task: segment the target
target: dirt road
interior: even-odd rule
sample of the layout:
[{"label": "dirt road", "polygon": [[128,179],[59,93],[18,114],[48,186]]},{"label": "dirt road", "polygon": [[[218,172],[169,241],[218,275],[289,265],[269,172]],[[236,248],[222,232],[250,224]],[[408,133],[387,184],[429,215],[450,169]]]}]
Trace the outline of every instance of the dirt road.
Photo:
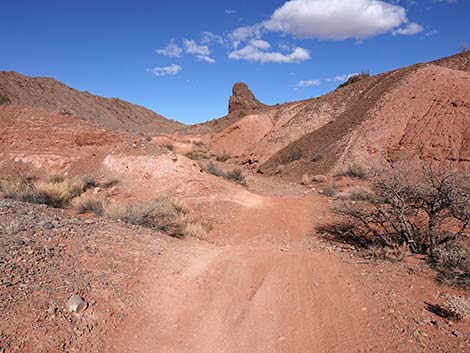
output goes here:
[{"label": "dirt road", "polygon": [[[111,337],[108,352],[202,352],[248,352],[252,353],[285,352],[357,352],[366,347],[369,333],[365,328],[369,320],[366,308],[367,299],[358,287],[355,275],[336,257],[327,253],[306,249],[301,242],[311,236],[312,227],[322,214],[319,201],[308,198],[281,198],[263,197],[261,202],[241,208],[234,217],[213,231],[217,245],[191,240],[168,250],[155,269],[149,267],[143,280],[147,289],[142,295],[134,312]],[[225,237],[220,233],[225,229]]]}]

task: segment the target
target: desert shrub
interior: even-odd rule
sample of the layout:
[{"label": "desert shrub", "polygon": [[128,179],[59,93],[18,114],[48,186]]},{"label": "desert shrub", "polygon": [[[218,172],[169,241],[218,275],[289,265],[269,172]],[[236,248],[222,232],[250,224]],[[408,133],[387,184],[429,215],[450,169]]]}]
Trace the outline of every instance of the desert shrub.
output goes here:
[{"label": "desert shrub", "polygon": [[457,320],[462,320],[470,318],[470,302],[468,299],[461,297],[454,296],[447,298],[445,302],[440,307],[447,312],[449,318]]},{"label": "desert shrub", "polygon": [[218,167],[213,163],[211,162],[206,166],[205,170],[210,174],[217,176],[225,176],[225,173]]},{"label": "desert shrub", "polygon": [[316,152],[318,153],[314,153],[312,157],[312,162],[318,162],[322,160],[323,158],[323,157],[320,153]]},{"label": "desert shrub", "polygon": [[220,151],[222,152],[217,152],[216,156],[216,160],[220,162],[224,162],[228,160],[229,159],[229,155],[224,151]]},{"label": "desert shrub", "polygon": [[59,175],[50,175],[46,180],[46,182],[51,183],[60,183],[64,182],[65,178],[63,176]]},{"label": "desert shrub", "polygon": [[342,173],[339,175],[347,176],[353,178],[361,179],[365,180],[368,179],[368,173],[367,169],[360,165],[361,164],[353,163]]},{"label": "desert shrub", "polygon": [[236,182],[240,184],[244,184],[245,180],[245,176],[244,176],[242,171],[240,168],[236,168],[226,173],[224,177],[228,180],[230,180]]},{"label": "desert shrub", "polygon": [[98,184],[98,186],[104,189],[112,188],[118,184],[119,184],[119,181],[120,180],[111,178],[103,181]]},{"label": "desert shrub", "polygon": [[34,178],[23,176],[16,179],[7,181],[3,183],[1,192],[3,197],[10,198],[32,203],[45,204],[56,208],[63,207],[72,199],[80,195],[87,190],[87,184],[81,180],[63,180],[55,179],[42,181],[38,181]]},{"label": "desert shrub", "polygon": [[97,187],[99,184],[97,181],[96,177],[87,175],[88,176],[82,176],[79,180],[82,184],[83,182],[83,188],[86,190],[93,187]]},{"label": "desert shrub", "polygon": [[171,151],[174,151],[174,146],[170,143],[168,143],[164,145],[164,147]]},{"label": "desert shrub", "polygon": [[428,260],[432,267],[433,267],[438,271],[437,278],[438,282],[449,285],[466,288],[470,288],[470,245],[462,241],[453,241],[439,246],[432,252],[430,257]]},{"label": "desert shrub", "polygon": [[76,198],[72,201],[72,205],[79,213],[83,213],[92,212],[98,215],[102,215],[104,211],[104,207],[103,200],[95,195],[88,195],[86,194]]},{"label": "desert shrub", "polygon": [[310,184],[310,178],[308,174],[304,174],[302,177],[301,184],[306,186]]},{"label": "desert shrub", "polygon": [[147,142],[151,142],[152,141],[152,137],[147,135],[146,137],[145,135],[145,141]]},{"label": "desert shrub", "polygon": [[105,215],[113,219],[119,219],[127,223],[146,227],[156,229],[174,237],[180,238],[186,235],[186,231],[189,221],[187,215],[187,211],[185,207],[177,202],[167,198],[159,198],[149,203],[140,202],[132,205],[112,204],[105,207]]},{"label": "desert shrub", "polygon": [[322,193],[326,196],[332,197],[336,195],[337,194],[337,190],[335,185],[334,184],[330,184],[330,185],[325,186]]},{"label": "desert shrub", "polygon": [[374,194],[372,190],[366,187],[362,186],[354,186],[348,190],[348,198],[354,201],[372,201],[375,195]]},{"label": "desert shrub", "polygon": [[393,248],[405,245],[414,253],[432,254],[437,248],[469,233],[470,215],[470,176],[466,174],[436,173],[431,168],[427,168],[422,171],[422,175],[414,179],[408,174],[395,171],[378,174],[373,181],[373,191],[375,195],[369,200],[353,204],[345,203],[335,208],[335,212],[343,217],[343,221],[349,222],[353,228],[356,236],[371,239],[377,246]]},{"label": "desert shrub", "polygon": [[291,162],[296,161],[301,159],[303,155],[302,150],[298,149],[294,149],[289,153],[287,162]]},{"label": "desert shrub", "polygon": [[206,159],[207,157],[207,156],[200,152],[196,151],[189,151],[185,153],[185,157],[196,161],[202,159]]},{"label": "desert shrub", "polygon": [[327,178],[326,176],[322,175],[314,175],[316,176],[312,176],[311,179],[312,182],[323,183],[321,182],[326,182]]}]

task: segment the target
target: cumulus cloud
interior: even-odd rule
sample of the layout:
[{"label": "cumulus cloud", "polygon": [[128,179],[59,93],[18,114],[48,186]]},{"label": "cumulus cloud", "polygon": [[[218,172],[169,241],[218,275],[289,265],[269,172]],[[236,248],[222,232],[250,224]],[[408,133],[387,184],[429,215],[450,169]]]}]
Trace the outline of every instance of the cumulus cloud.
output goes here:
[{"label": "cumulus cloud", "polygon": [[174,64],[164,67],[157,67],[150,69],[146,71],[150,72],[156,76],[160,77],[165,76],[173,76],[177,74],[182,70],[181,66]]},{"label": "cumulus cloud", "polygon": [[406,36],[414,35],[423,31],[423,27],[422,26],[418,24],[413,22],[408,24],[404,27],[398,29],[394,31],[393,30],[393,35],[408,35]]},{"label": "cumulus cloud", "polygon": [[332,40],[342,40],[354,38],[359,40],[389,32],[409,22],[407,17],[405,8],[378,0],[292,0],[287,2],[275,11],[269,20],[263,23],[264,28],[273,32],[279,32],[292,35],[299,38],[314,38]]},{"label": "cumulus cloud", "polygon": [[194,55],[198,60],[207,62],[208,63],[215,63],[214,59],[210,57],[210,51],[208,46],[206,45],[199,45],[193,40],[183,39],[183,44],[185,48],[185,52],[188,54]]},{"label": "cumulus cloud", "polygon": [[203,32],[201,38],[202,36],[201,42],[202,44],[207,45],[217,44],[226,45],[226,41],[223,36],[216,34],[215,34],[212,32]]},{"label": "cumulus cloud", "polygon": [[158,54],[170,57],[177,58],[181,57],[182,51],[182,50],[175,42],[173,38],[170,43],[165,47],[160,49],[155,50],[157,54]]},{"label": "cumulus cloud", "polygon": [[261,37],[261,33],[263,28],[263,24],[256,24],[252,26],[247,26],[239,27],[232,31],[228,36],[228,38],[232,44],[234,48],[237,48],[241,42],[252,39],[258,39]]},{"label": "cumulus cloud", "polygon": [[302,80],[297,83],[297,87],[312,87],[319,86],[321,85],[321,81],[317,79],[311,79],[309,80]]},{"label": "cumulus cloud", "polygon": [[354,76],[359,75],[359,73],[352,73],[348,74],[338,75],[337,76],[329,78],[326,79],[327,82],[342,82],[346,81],[350,78]]},{"label": "cumulus cloud", "polygon": [[271,45],[267,42],[262,40],[252,40],[245,47],[233,51],[229,54],[229,58],[233,60],[243,60],[251,62],[268,63],[299,63],[310,59],[310,52],[306,49],[298,47],[294,48],[290,53],[285,53],[273,51],[268,51]]}]

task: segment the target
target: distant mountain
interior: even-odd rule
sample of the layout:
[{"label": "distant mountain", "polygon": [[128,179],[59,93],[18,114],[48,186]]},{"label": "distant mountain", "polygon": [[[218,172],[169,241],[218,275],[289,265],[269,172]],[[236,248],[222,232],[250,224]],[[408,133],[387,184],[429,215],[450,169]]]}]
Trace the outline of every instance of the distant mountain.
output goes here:
[{"label": "distant mountain", "polygon": [[43,108],[52,112],[57,112],[67,115],[73,115],[95,123],[99,123],[108,129],[119,130],[145,134],[170,133],[185,125],[165,118],[146,108],[115,98],[105,98],[93,95],[89,93],[75,90],[52,78],[29,77],[15,72],[0,72],[0,104],[18,105],[28,107]]}]

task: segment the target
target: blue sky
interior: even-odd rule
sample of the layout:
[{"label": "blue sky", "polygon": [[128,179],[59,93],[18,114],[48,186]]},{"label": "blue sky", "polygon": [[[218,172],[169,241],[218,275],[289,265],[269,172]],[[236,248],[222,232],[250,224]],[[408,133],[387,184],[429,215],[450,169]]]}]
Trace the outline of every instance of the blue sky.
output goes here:
[{"label": "blue sky", "polygon": [[230,1],[210,0],[191,1],[173,0],[154,1],[92,0],[69,1],[59,0],[2,0],[0,6],[0,70],[14,71],[33,76],[51,76],[75,88],[107,97],[118,97],[147,107],[165,116],[187,123],[196,123],[225,115],[232,85],[238,81],[245,81],[261,101],[272,104],[309,98],[331,91],[347,76],[365,69],[373,74],[419,62],[428,61],[458,52],[463,42],[470,44],[470,2],[466,0],[353,0]]}]

